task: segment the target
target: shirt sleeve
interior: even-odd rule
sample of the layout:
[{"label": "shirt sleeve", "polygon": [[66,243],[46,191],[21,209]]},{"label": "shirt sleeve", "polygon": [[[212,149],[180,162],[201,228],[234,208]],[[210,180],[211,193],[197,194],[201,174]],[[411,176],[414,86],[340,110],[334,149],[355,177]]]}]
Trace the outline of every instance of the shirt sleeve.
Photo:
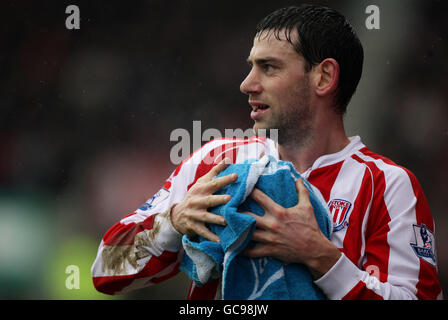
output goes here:
[{"label": "shirt sleeve", "polygon": [[97,255],[91,270],[94,285],[98,291],[108,294],[122,293],[161,282],[179,273],[179,267],[183,252],[181,239],[182,235],[174,229],[171,223],[170,212],[172,206],[182,201],[191,185],[203,172],[198,172],[198,166],[200,162],[196,161],[193,157],[189,157],[176,168],[160,190],[138,209],[122,219],[110,228],[103,237],[99,246]]},{"label": "shirt sleeve", "polygon": [[375,188],[366,222],[364,235],[365,247],[360,261],[351,261],[344,252],[335,265],[324,275],[314,282],[322,289],[329,299],[382,299],[386,300],[423,299],[442,299],[442,293],[437,271],[434,229],[435,225],[426,199],[420,185],[414,175],[405,169],[396,167],[390,172],[384,172],[375,177]]}]

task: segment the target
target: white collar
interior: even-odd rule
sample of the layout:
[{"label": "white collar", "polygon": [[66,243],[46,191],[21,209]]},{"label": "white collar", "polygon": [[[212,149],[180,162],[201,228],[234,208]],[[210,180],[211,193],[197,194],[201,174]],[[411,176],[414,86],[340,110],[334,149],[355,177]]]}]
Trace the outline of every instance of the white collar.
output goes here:
[{"label": "white collar", "polygon": [[[311,167],[301,174],[307,178],[310,172],[315,169],[333,164],[341,161],[352,155],[355,152],[361,149],[366,146],[361,142],[360,136],[352,136],[354,137],[349,137],[350,143],[338,152],[321,156],[316,159]],[[268,139],[267,149],[267,153],[279,160],[279,155],[277,145],[272,139]]]}]

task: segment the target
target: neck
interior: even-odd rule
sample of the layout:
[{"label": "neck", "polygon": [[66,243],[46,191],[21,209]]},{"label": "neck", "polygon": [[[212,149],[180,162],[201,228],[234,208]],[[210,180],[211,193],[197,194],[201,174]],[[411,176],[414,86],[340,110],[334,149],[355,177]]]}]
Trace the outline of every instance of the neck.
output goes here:
[{"label": "neck", "polygon": [[317,118],[306,142],[288,141],[282,144],[278,144],[278,148],[280,159],[291,162],[300,173],[304,172],[312,166],[316,159],[324,155],[339,152],[350,143],[345,131],[342,118],[341,116],[327,114],[324,119],[319,119]]}]

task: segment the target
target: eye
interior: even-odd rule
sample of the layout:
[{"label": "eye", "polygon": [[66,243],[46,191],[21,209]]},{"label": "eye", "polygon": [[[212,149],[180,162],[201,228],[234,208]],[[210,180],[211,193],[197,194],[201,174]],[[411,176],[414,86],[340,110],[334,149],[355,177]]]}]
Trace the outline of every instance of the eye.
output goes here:
[{"label": "eye", "polygon": [[272,70],[276,68],[273,65],[269,64],[263,64],[262,67],[262,69],[266,72],[272,71]]}]

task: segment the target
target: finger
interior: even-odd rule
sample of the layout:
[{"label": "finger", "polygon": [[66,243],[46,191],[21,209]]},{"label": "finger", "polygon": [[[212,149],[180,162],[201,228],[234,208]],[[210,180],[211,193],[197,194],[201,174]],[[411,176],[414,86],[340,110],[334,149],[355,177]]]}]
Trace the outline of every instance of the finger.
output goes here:
[{"label": "finger", "polygon": [[217,224],[218,225],[226,226],[227,224],[224,217],[219,215],[214,214],[214,213],[207,212],[201,217],[200,221],[201,221],[205,223]]},{"label": "finger", "polygon": [[208,190],[212,193],[214,193],[219,190],[225,186],[230,184],[236,181],[238,177],[237,173],[232,173],[232,174],[221,177],[216,178],[212,180],[208,183]]},{"label": "finger", "polygon": [[205,225],[201,224],[196,224],[195,229],[194,227],[194,232],[199,235],[211,241],[219,243],[220,242],[220,238],[215,234],[210,231]]},{"label": "finger", "polygon": [[261,257],[272,256],[272,246],[264,244],[259,243],[253,248],[248,248],[244,249],[241,253],[241,255],[251,258],[256,258]]},{"label": "finger", "polygon": [[268,196],[263,192],[257,188],[254,188],[253,192],[251,194],[251,198],[260,205],[265,212],[273,212],[276,210],[280,209],[281,207],[276,203]]},{"label": "finger", "polygon": [[211,180],[212,178],[216,176],[222,171],[230,165],[231,160],[229,158],[225,158],[222,160],[209,171],[204,177]]},{"label": "finger", "polygon": [[205,208],[209,208],[214,207],[225,204],[229,201],[230,201],[231,197],[230,195],[208,195],[202,200],[201,201],[200,207]]},{"label": "finger", "polygon": [[309,198],[309,194],[308,190],[305,186],[302,178],[298,178],[296,182],[296,186],[298,194],[298,205],[296,206],[302,207],[311,205]]},{"label": "finger", "polygon": [[246,211],[242,211],[239,213],[242,213],[247,214],[251,216],[256,220],[256,224],[257,228],[266,229],[268,229],[270,225],[269,223],[268,225],[268,219],[264,216],[259,216],[251,212]]},{"label": "finger", "polygon": [[259,229],[257,229],[253,232],[251,240],[261,243],[266,243],[266,244],[274,242],[272,236],[270,232],[263,230]]}]

